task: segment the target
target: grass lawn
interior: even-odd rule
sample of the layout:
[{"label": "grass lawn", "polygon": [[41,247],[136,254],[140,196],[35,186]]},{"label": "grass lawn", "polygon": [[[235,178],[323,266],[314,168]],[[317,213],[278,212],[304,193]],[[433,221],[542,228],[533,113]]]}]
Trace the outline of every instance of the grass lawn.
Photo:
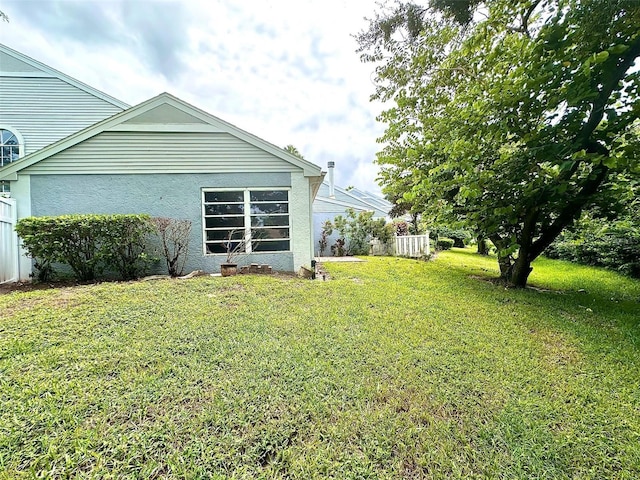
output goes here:
[{"label": "grass lawn", "polygon": [[530,283],[538,289],[509,290],[485,280],[497,275],[496,261],[455,249],[428,263],[392,258],[370,258],[363,264],[326,264],[333,280],[325,282],[255,276],[93,285],[0,295],[0,478],[7,478],[573,478],[640,479],[640,283],[603,271],[543,259],[535,263]]}]

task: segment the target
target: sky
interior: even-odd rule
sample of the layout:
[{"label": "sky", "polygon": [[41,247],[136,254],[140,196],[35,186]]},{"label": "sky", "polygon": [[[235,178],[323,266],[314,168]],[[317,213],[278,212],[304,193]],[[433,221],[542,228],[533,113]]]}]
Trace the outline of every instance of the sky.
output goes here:
[{"label": "sky", "polygon": [[9,23],[0,22],[0,42],[133,106],[162,92],[168,92],[234,125],[278,146],[294,145],[306,159],[326,169],[327,161],[336,161],[335,179],[338,186],[351,186],[378,193],[380,189],[376,182],[378,167],[372,162],[381,147],[376,141],[385,128],[375,120],[383,106],[368,99],[374,91],[373,65],[361,63],[353,35],[366,28],[377,7],[375,0],[75,0],[0,0],[0,8],[9,18]]}]

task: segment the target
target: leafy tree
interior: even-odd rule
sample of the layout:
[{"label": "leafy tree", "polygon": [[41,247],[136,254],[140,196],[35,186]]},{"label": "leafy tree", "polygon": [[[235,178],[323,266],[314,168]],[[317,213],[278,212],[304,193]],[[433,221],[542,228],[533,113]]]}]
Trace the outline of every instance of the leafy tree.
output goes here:
[{"label": "leafy tree", "polygon": [[618,175],[638,176],[639,137],[634,134],[640,111],[640,72],[633,66],[640,53],[640,2],[629,0],[504,0],[472,1],[434,0],[425,6],[398,3],[394,9],[378,13],[368,29],[357,36],[364,61],[376,62],[376,91],[373,98],[394,104],[379,117],[388,126],[381,140],[386,145],[376,158],[381,167],[381,180],[387,187],[402,190],[401,183],[410,178],[402,197],[435,218],[465,223],[496,246],[502,279],[513,285],[526,286],[532,263],[583,210],[590,207],[600,198],[611,198]]},{"label": "leafy tree", "polygon": [[9,18],[4,12],[0,11],[0,20],[7,22],[9,22]]}]

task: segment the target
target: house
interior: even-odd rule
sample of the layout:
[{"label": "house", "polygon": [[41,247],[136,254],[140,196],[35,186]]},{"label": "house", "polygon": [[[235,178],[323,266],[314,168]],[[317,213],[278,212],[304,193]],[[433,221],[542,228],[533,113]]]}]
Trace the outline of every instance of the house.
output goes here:
[{"label": "house", "polygon": [[[0,132],[2,143],[0,182],[17,205],[17,218],[78,213],[146,213],[150,215],[192,220],[192,228],[186,270],[217,271],[226,258],[224,241],[230,230],[243,229],[246,235],[260,234],[261,239],[246,258],[245,262],[268,263],[276,270],[294,271],[303,265],[309,265],[313,256],[312,204],[324,175],[320,168],[169,94],[164,93],[131,107],[68,76],[0,44]],[[26,280],[31,270],[31,260],[21,256],[18,277]]]},{"label": "house", "polygon": [[[393,205],[386,200],[374,194],[362,191],[356,188],[343,189],[335,185],[334,176],[335,162],[328,162],[327,169],[327,179],[321,184],[313,204],[314,244],[316,256],[320,256],[320,249],[319,244],[322,233],[322,227],[326,221],[333,222],[337,216],[345,217],[350,209],[357,213],[364,212],[374,212],[373,219],[382,219],[390,221],[389,212]],[[328,246],[324,254],[330,254],[330,247],[338,237],[338,233],[334,232],[328,239]]]}]

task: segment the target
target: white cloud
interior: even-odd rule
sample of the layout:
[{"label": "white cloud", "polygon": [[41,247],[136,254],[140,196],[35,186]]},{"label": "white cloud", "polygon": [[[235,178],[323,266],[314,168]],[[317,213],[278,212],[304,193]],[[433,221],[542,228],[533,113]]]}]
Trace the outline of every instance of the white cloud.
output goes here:
[{"label": "white cloud", "polygon": [[259,2],[124,0],[85,1],[81,0],[5,0],[1,9],[10,16],[10,23],[0,25],[1,42],[132,105],[145,100],[163,91],[167,91],[276,145],[293,144],[310,160],[324,167],[329,160],[336,161],[336,183],[368,190],[379,190],[374,181],[378,168],[371,163],[379,146],[374,142],[383,129],[374,120],[381,106],[368,103],[374,88],[370,80],[373,66],[360,63],[352,35],[366,27],[365,16],[372,16],[377,6],[373,0],[350,1],[328,0],[321,2],[311,0]]}]

